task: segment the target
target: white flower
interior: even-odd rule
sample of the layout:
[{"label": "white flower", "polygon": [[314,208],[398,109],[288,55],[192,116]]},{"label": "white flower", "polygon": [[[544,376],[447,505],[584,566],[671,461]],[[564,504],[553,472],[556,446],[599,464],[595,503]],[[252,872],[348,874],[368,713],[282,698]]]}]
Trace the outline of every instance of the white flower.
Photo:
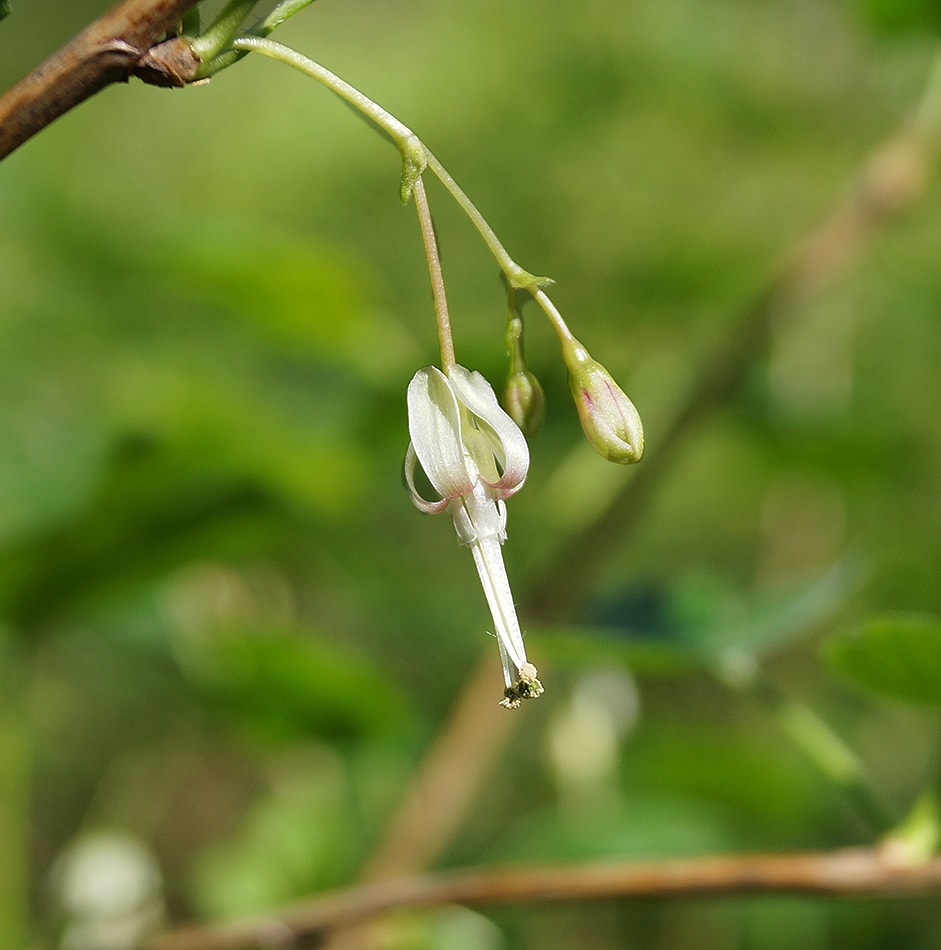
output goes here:
[{"label": "white flower", "polygon": [[[506,537],[506,513],[504,500],[524,485],[529,463],[528,445],[520,429],[500,406],[491,387],[481,374],[454,365],[446,375],[435,367],[424,367],[413,376],[407,395],[410,441],[405,462],[405,478],[412,502],[424,513],[437,513],[449,508],[460,543],[471,548],[496,630],[506,685],[503,705],[516,708],[522,699],[537,696],[543,691],[534,666],[528,662],[500,547]],[[417,462],[441,498],[429,502],[420,495],[413,481]]]}]

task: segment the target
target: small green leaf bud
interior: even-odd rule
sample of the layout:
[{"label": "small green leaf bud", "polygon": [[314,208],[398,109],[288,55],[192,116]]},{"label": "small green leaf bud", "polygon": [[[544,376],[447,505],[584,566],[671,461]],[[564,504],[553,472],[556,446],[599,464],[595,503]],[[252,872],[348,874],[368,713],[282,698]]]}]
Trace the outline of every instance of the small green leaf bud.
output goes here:
[{"label": "small green leaf bud", "polygon": [[413,133],[405,142],[401,148],[402,166],[402,173],[400,187],[400,198],[403,204],[408,203],[417,180],[421,177],[427,165],[427,152],[424,146]]},{"label": "small green leaf bud", "polygon": [[507,380],[503,395],[503,405],[507,412],[528,439],[534,436],[541,427],[545,413],[545,399],[543,389],[534,374],[527,370],[511,373]]},{"label": "small green leaf bud", "polygon": [[634,405],[601,364],[595,361],[581,344],[575,338],[563,342],[562,349],[564,361],[569,371],[569,383],[585,435],[592,446],[606,459],[622,464],[638,462],[643,454],[644,442],[642,422]]},{"label": "small green leaf bud", "polygon": [[540,428],[545,414],[545,397],[542,387],[535,375],[526,369],[523,348],[524,325],[520,310],[520,292],[507,284],[508,304],[508,318],[505,338],[510,359],[510,370],[503,394],[503,405],[509,415],[528,439],[534,436]]}]

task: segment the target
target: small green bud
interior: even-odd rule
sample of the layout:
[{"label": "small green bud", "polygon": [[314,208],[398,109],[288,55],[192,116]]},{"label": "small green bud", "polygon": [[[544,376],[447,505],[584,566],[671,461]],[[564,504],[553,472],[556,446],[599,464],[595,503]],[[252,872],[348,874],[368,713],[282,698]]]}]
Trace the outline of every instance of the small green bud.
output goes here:
[{"label": "small green bud", "polygon": [[508,318],[505,338],[510,362],[510,370],[503,394],[503,405],[509,415],[527,438],[534,436],[541,427],[545,413],[545,397],[542,387],[535,375],[526,369],[523,347],[524,326],[520,310],[520,292],[507,283],[508,305]]},{"label": "small green bud", "polygon": [[405,205],[409,200],[415,185],[427,166],[427,151],[416,135],[412,134],[405,142],[401,148],[402,166],[402,173],[400,187],[400,200]]},{"label": "small green bud", "polygon": [[622,464],[637,462],[642,457],[644,445],[643,427],[639,414],[631,401],[615,382],[608,371],[591,357],[585,348],[576,340],[563,341],[563,358],[569,371],[569,384],[585,435],[592,446],[606,459]]},{"label": "small green bud", "polygon": [[543,389],[534,374],[527,370],[513,372],[507,380],[503,395],[503,405],[507,412],[528,439],[534,436],[541,427],[545,413],[545,399]]}]

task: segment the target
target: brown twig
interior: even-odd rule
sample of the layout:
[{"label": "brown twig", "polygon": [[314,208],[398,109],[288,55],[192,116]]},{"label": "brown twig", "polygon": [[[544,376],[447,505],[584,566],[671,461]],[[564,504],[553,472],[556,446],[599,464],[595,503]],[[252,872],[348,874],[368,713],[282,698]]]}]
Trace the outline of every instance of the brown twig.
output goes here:
[{"label": "brown twig", "polygon": [[514,716],[499,705],[495,697],[495,683],[499,683],[499,666],[494,661],[493,651],[488,649],[466,682],[445,726],[440,731],[427,752],[402,801],[386,827],[384,834],[360,873],[360,881],[369,882],[415,873],[435,862],[454,835],[466,810],[477,796],[480,780],[494,766],[503,746],[503,740],[511,735]]},{"label": "brown twig", "polygon": [[181,86],[194,79],[198,61],[185,42],[171,40],[162,42],[186,10],[194,6],[199,0],[124,0],[92,23],[0,97],[0,160],[60,116],[113,82],[126,82],[132,74],[151,84],[166,86]]},{"label": "brown twig", "polygon": [[[510,714],[496,701],[494,690],[500,674],[492,650],[487,648],[465,682],[447,719],[424,756],[401,801],[393,813],[373,851],[357,876],[360,885],[406,877],[432,866],[453,838],[463,817],[478,795],[481,784],[496,765],[506,742],[512,735],[519,716]],[[368,921],[363,926],[345,929],[323,941],[324,950],[360,950],[374,945]]]},{"label": "brown twig", "polygon": [[323,939],[330,932],[397,909],[453,903],[480,906],[508,903],[608,899],[627,900],[764,893],[812,895],[827,897],[901,897],[941,891],[941,858],[915,864],[897,860],[888,850],[849,849],[832,852],[739,855],[638,862],[526,866],[458,871],[394,880],[326,894],[265,917],[218,926],[186,929],[159,936],[150,942],[146,950],[243,950],[247,948],[288,948]]}]

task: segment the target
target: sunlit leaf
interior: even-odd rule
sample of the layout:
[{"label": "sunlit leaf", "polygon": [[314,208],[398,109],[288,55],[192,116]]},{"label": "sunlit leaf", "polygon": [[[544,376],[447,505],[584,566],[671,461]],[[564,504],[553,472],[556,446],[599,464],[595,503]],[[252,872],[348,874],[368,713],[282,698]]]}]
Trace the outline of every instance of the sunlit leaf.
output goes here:
[{"label": "sunlit leaf", "polygon": [[350,799],[349,777],[340,760],[326,747],[309,740],[306,749],[281,766],[272,778],[272,790],[259,799],[229,836],[204,852],[195,863],[193,884],[194,896],[203,913],[218,917],[264,910],[326,886],[336,886],[350,870],[362,844],[357,833],[356,815]]},{"label": "sunlit leaf", "polygon": [[936,0],[860,0],[860,7],[865,20],[876,32],[888,35],[903,35],[938,31],[941,27],[941,12]]},{"label": "sunlit leaf", "polygon": [[302,631],[266,631],[248,630],[227,632],[213,638],[195,671],[195,682],[208,703],[224,713],[247,732],[267,742],[299,739],[313,735],[347,737],[382,732],[402,715],[404,708],[398,689],[367,658],[337,642]]},{"label": "sunlit leaf", "polygon": [[554,664],[570,667],[596,666],[600,663],[618,662],[629,666],[632,671],[645,675],[677,675],[698,668],[701,664],[696,652],[688,649],[681,643],[661,638],[632,636],[624,631],[612,627],[590,626],[543,627],[530,624],[528,630],[529,641],[539,656],[544,656]]},{"label": "sunlit leaf", "polygon": [[897,615],[873,618],[856,631],[836,637],[828,643],[824,654],[832,667],[866,688],[880,694],[920,705],[941,706],[941,619],[916,615]]},{"label": "sunlit leaf", "polygon": [[102,595],[113,594],[194,559],[212,554],[233,557],[258,553],[278,543],[291,524],[291,513],[281,496],[257,480],[225,464],[217,465],[196,446],[167,446],[146,438],[127,437],[114,445],[94,491],[88,493],[87,502],[72,517],[8,546],[0,563],[0,608],[11,623],[30,630]]},{"label": "sunlit leaf", "polygon": [[725,580],[717,577],[683,577],[667,589],[636,588],[602,607],[598,623],[578,628],[535,629],[534,640],[551,658],[575,664],[595,663],[614,658],[642,674],[674,675],[693,669],[712,669],[724,665],[730,652],[758,659],[799,643],[815,632],[858,585],[861,572],[854,563],[840,563],[809,583],[772,594],[749,597]]}]

